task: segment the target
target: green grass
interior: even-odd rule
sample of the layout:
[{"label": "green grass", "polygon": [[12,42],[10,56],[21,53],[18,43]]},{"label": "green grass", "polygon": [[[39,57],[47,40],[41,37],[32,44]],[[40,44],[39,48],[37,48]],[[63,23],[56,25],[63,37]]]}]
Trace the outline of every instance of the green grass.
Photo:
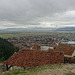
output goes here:
[{"label": "green grass", "polygon": [[53,65],[46,65],[40,66],[29,68],[28,68],[25,70],[15,70],[17,71],[14,70],[7,73],[1,73],[0,75],[36,75],[37,73],[46,69],[54,69],[62,67],[64,64],[57,64]]}]

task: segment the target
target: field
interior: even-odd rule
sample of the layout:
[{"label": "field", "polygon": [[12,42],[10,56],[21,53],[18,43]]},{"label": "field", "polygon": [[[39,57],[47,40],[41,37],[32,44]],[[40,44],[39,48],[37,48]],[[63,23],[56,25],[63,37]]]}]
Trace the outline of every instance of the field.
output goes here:
[{"label": "field", "polygon": [[47,65],[35,67],[24,70],[17,70],[15,71],[16,70],[5,72],[6,73],[1,73],[0,75],[75,75],[75,65],[71,64],[57,64],[53,65]]},{"label": "field", "polygon": [[61,37],[59,36],[70,38],[68,39],[73,38],[75,38],[75,31],[26,31],[22,32],[0,32],[0,37],[5,38],[18,37],[27,36],[32,35],[30,36],[37,35],[52,35],[57,36]]}]

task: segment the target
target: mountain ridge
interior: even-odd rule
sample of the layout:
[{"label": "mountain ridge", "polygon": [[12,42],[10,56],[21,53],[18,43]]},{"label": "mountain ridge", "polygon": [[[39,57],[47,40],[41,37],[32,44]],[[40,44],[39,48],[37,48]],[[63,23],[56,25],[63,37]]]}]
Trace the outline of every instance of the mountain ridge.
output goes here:
[{"label": "mountain ridge", "polygon": [[58,31],[75,31],[75,27],[64,27],[56,29]]},{"label": "mountain ridge", "polygon": [[45,27],[47,28],[38,27],[35,27],[31,28],[10,28],[4,29],[0,29],[0,31],[23,31],[36,30],[44,30],[57,31],[75,31],[75,27],[67,27],[55,28]]}]

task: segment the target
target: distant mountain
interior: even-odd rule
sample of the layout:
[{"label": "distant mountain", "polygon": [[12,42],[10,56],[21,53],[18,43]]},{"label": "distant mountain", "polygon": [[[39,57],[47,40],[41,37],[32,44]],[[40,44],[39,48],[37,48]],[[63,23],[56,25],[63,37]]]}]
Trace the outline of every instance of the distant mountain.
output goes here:
[{"label": "distant mountain", "polygon": [[9,28],[5,29],[1,29],[0,31],[24,31],[26,29],[24,28]]},{"label": "distant mountain", "polygon": [[46,27],[48,28],[37,27],[34,27],[30,28],[10,28],[4,29],[0,29],[0,31],[23,31],[36,30],[43,30],[56,31],[75,31],[75,27],[67,27],[57,28],[53,27],[55,28]]},{"label": "distant mountain", "polygon": [[75,31],[75,27],[64,27],[62,28],[55,29],[58,31]]},{"label": "distant mountain", "polygon": [[48,28],[50,27],[45,28],[39,27],[30,28],[33,30],[54,30],[54,28]]},{"label": "distant mountain", "polygon": [[32,28],[13,28],[1,29],[0,31],[23,31],[36,30],[54,30],[54,28],[43,28],[39,27],[36,27]]}]

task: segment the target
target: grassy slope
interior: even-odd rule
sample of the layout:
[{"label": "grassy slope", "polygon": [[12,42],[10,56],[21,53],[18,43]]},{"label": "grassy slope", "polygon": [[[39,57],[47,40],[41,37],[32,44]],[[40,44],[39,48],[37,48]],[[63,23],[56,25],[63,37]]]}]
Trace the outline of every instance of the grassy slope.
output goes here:
[{"label": "grassy slope", "polygon": [[24,70],[15,70],[4,73],[0,73],[0,75],[75,75],[75,66],[71,64],[56,64],[54,65],[47,65],[35,67]]},{"label": "grassy slope", "polygon": [[17,70],[17,71],[14,70],[7,73],[4,73],[0,74],[1,75],[37,75],[38,73],[47,69],[49,69],[53,70],[58,68],[62,68],[64,64],[56,64],[54,65],[47,65],[35,67],[24,70],[26,71],[21,70]]}]

